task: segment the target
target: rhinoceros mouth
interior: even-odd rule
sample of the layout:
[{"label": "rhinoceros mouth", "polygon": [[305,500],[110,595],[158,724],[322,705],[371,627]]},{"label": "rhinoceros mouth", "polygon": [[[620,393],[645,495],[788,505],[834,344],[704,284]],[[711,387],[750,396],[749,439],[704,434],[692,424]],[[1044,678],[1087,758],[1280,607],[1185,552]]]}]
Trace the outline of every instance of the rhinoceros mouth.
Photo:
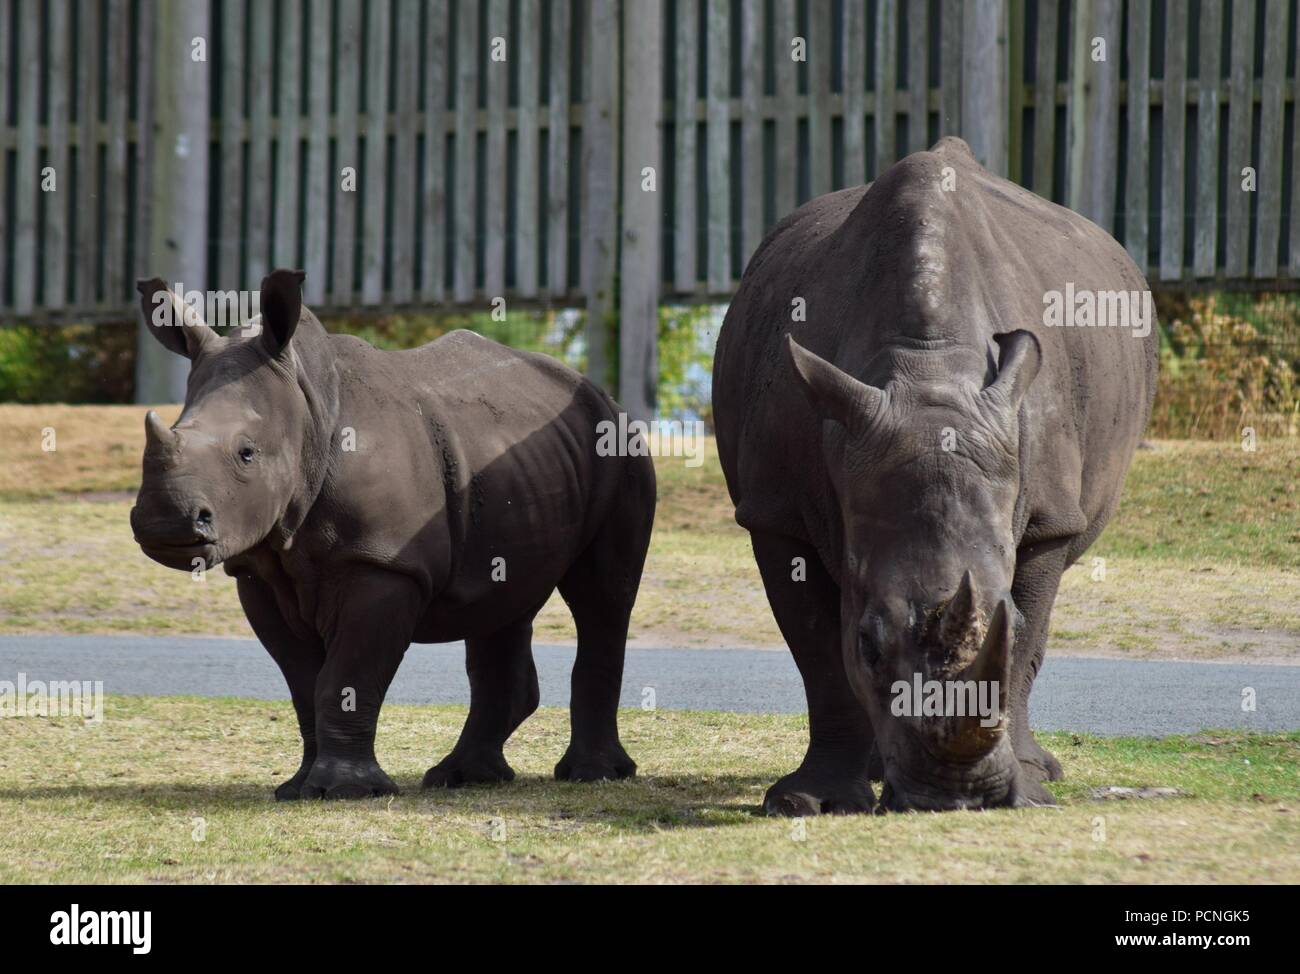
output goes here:
[{"label": "rhinoceros mouth", "polygon": [[165,566],[182,570],[192,570],[196,559],[202,559],[208,569],[218,564],[216,544],[211,541],[180,543],[162,543],[155,541],[146,541],[136,538],[137,542],[144,553],[153,560]]}]

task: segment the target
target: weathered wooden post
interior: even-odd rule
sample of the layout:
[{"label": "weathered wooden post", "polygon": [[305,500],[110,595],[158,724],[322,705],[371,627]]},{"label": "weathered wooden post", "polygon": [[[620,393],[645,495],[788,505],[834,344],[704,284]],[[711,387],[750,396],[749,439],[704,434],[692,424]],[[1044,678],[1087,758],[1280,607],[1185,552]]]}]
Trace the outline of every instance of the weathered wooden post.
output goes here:
[{"label": "weathered wooden post", "polygon": [[[186,290],[206,288],[205,267],[208,221],[209,58],[212,54],[207,33],[210,21],[208,0],[188,0],[184,3],[156,3],[155,44],[143,54],[153,59],[154,139],[153,181],[142,190],[151,195],[151,225],[149,247],[138,262],[137,271],[159,275],[172,286],[182,283]],[[141,320],[136,363],[136,401],[140,403],[176,402],[184,400],[188,363],[152,340]]]},{"label": "weathered wooden post", "polygon": [[1008,79],[1007,0],[972,0],[962,6],[963,27],[962,70],[962,135],[981,164],[994,173],[1006,176],[1008,151]]},{"label": "weathered wooden post", "polygon": [[587,373],[605,388],[613,387],[608,341],[608,326],[616,311],[615,279],[617,266],[619,159],[619,0],[589,0],[589,29],[586,36],[595,39],[590,49],[582,151],[583,181],[583,281],[587,302]]},{"label": "weathered wooden post", "polygon": [[620,273],[619,400],[632,418],[646,420],[653,418],[657,383],[657,314],[660,285],[661,195],[659,186],[662,151],[661,136],[663,11],[660,0],[641,0],[625,5],[624,42],[622,231]]}]

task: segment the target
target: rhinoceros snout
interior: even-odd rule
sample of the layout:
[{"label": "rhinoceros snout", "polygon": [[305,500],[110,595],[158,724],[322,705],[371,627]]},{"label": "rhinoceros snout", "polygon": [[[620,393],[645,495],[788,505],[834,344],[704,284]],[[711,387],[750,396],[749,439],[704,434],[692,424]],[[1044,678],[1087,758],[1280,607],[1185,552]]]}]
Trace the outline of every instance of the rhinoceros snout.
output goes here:
[{"label": "rhinoceros snout", "polygon": [[177,509],[174,505],[137,503],[130,513],[130,522],[136,542],[146,548],[185,548],[213,544],[217,539],[217,530],[213,513],[207,505],[200,502]]}]

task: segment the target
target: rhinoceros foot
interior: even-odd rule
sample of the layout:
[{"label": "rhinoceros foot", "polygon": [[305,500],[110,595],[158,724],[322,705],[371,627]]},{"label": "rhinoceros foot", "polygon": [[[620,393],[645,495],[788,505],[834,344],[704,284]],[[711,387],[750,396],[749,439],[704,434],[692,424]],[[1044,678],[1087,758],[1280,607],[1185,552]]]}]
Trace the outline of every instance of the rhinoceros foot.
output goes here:
[{"label": "rhinoceros foot", "polygon": [[792,817],[805,817],[823,814],[866,814],[872,812],[875,804],[871,788],[865,778],[845,777],[837,778],[823,776],[808,772],[801,768],[781,779],[768,789],[763,802],[763,811],[769,815]]},{"label": "rhinoceros foot", "polygon": [[300,791],[310,772],[311,764],[304,764],[292,777],[277,787],[274,794],[276,801],[290,801],[299,800],[302,796]]},{"label": "rhinoceros foot", "polygon": [[422,788],[454,788],[474,784],[494,784],[512,781],[516,774],[506,761],[499,747],[486,748],[456,749],[439,763],[427,771],[422,782]]},{"label": "rhinoceros foot", "polygon": [[399,788],[373,758],[361,760],[318,756],[300,787],[298,796],[302,799],[348,799],[373,797],[399,794]]},{"label": "rhinoceros foot", "polygon": [[555,768],[555,779],[563,781],[586,782],[621,779],[635,776],[637,766],[619,743],[596,750],[591,750],[571,744]]},{"label": "rhinoceros foot", "polygon": [[1048,781],[1057,781],[1063,779],[1063,770],[1059,761],[1036,741],[1031,733],[1027,731],[1017,739],[1013,739],[1013,750],[1021,765],[1023,776],[1035,782]]}]

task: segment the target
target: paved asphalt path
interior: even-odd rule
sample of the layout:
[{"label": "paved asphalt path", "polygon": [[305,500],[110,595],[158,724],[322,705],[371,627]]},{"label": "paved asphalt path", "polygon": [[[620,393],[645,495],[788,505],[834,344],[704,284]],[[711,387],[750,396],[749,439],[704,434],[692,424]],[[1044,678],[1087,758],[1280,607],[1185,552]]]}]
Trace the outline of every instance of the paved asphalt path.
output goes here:
[{"label": "paved asphalt path", "polygon": [[[1037,681],[1031,704],[1031,725],[1038,729],[1083,731],[1106,735],[1162,735],[1197,732],[1209,728],[1236,728],[1271,731],[1300,729],[1300,667],[1049,657]],[[152,695],[182,694],[287,699],[287,690],[277,668],[255,640],[182,637],[0,636],[0,680],[15,682],[20,671],[30,680],[103,680],[105,693]],[[788,652],[768,650],[632,649],[627,653],[622,700],[623,707],[641,707],[648,687],[653,689],[658,708],[780,713],[803,712],[805,702],[797,670]],[[387,699],[407,703],[468,703],[468,688],[462,643],[411,646]],[[543,705],[567,706],[573,647],[537,645],[535,649]],[[1256,711],[1244,713],[1240,702],[1244,687],[1256,690]]]}]

